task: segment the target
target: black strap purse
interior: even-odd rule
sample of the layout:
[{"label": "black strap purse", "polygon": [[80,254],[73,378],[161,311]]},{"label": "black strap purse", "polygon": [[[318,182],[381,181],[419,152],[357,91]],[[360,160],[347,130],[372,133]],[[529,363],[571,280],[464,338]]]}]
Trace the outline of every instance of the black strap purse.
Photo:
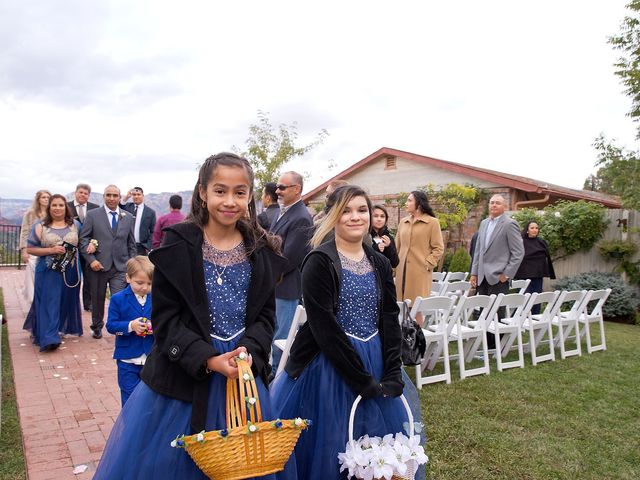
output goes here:
[{"label": "black strap purse", "polygon": [[402,313],[401,331],[402,333],[401,358],[403,365],[419,365],[424,355],[426,347],[426,341],[421,328],[411,316],[409,306],[405,300],[401,305]]},{"label": "black strap purse", "polygon": [[77,247],[65,241],[63,241],[62,245],[65,249],[65,253],[57,255],[54,257],[49,266],[50,269],[57,272],[64,273],[66,270],[72,263],[76,256],[78,250]]}]

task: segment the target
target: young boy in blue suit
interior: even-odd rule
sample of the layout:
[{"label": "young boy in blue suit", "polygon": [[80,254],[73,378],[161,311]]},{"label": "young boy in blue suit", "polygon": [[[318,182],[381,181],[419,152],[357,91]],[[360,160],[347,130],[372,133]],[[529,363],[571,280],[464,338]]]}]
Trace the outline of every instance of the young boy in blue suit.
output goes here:
[{"label": "young boy in blue suit", "polygon": [[151,286],[154,266],[146,256],[137,256],[128,260],[126,278],[129,285],[124,289],[111,297],[106,325],[108,332],[116,335],[114,357],[117,361],[118,373],[118,382],[121,392],[122,407],[140,381],[140,373],[153,344],[153,339],[151,323]]}]

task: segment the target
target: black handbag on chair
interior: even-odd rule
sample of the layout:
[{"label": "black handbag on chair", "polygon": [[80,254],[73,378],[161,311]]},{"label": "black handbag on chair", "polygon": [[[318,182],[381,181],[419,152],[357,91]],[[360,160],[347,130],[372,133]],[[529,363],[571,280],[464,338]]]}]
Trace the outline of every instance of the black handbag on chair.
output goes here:
[{"label": "black handbag on chair", "polygon": [[403,365],[419,365],[424,355],[426,347],[426,341],[421,328],[411,316],[409,307],[405,300],[402,304],[402,314],[401,331],[402,335],[401,358]]}]

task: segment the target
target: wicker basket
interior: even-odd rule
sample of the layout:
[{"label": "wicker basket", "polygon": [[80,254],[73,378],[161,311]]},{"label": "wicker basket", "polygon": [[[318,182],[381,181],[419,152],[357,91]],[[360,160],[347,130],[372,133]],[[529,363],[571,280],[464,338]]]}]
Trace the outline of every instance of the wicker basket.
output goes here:
[{"label": "wicker basket", "polygon": [[290,456],[302,430],[311,423],[303,419],[262,421],[261,411],[257,388],[249,366],[246,361],[238,359],[239,377],[237,381],[229,379],[227,383],[226,406],[227,429],[205,432],[189,436],[183,436],[176,439],[177,446],[185,448],[199,468],[212,480],[237,480],[260,476],[281,471]]},{"label": "wicker basket", "polygon": [[[348,428],[349,440],[352,444],[355,442],[353,435],[355,413],[358,405],[363,398],[359,395],[358,395],[353,404],[351,409]],[[404,395],[401,395],[400,398],[405,408],[409,422],[409,435],[414,436],[414,418],[407,401]],[[394,474],[391,478],[391,480],[414,480],[417,469],[417,464],[409,466],[405,475],[401,476]],[[373,480],[379,480],[378,478]]]}]

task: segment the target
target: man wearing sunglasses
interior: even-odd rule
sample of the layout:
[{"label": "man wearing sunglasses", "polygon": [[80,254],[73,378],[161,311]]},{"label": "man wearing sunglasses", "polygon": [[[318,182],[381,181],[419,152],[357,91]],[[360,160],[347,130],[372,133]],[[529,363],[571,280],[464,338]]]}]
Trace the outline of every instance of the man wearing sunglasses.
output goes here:
[{"label": "man wearing sunglasses", "polygon": [[[282,254],[288,260],[284,269],[282,282],[276,287],[276,328],[274,339],[286,339],[297,306],[301,298],[301,279],[300,268],[303,260],[310,249],[309,242],[312,232],[312,218],[301,199],[301,195],[303,188],[303,177],[297,172],[289,171],[281,175],[276,186],[276,192],[280,209],[280,213],[271,225],[270,231],[282,238]],[[273,345],[273,362],[274,368],[278,365],[282,351]]]}]

